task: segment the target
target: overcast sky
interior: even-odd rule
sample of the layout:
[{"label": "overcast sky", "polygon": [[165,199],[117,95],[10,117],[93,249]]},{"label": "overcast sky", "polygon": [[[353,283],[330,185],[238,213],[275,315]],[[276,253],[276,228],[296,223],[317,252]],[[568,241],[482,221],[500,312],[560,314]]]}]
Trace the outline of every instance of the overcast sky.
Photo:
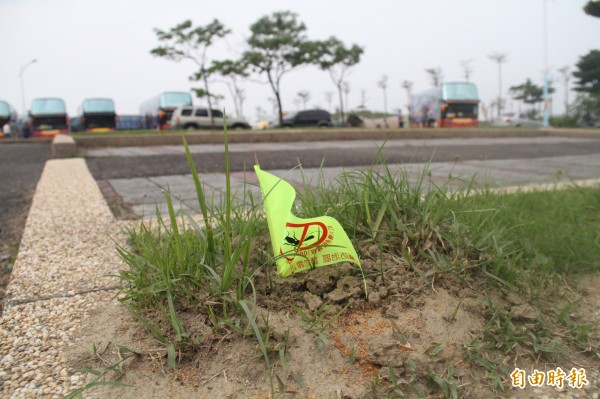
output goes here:
[{"label": "overcast sky", "polygon": [[[464,77],[461,61],[469,60],[473,70],[471,80],[478,86],[481,100],[488,105],[498,94],[498,68],[488,56],[494,52],[505,53],[508,59],[502,66],[503,91],[530,78],[540,86],[543,81],[544,57],[544,0],[278,0],[163,1],[153,0],[0,0],[0,99],[8,101],[21,113],[23,99],[19,76],[20,69],[34,58],[38,61],[24,69],[23,78],[26,108],[35,97],[62,97],[66,102],[69,114],[73,116],[81,102],[88,97],[113,97],[119,114],[137,114],[143,101],[163,91],[186,91],[198,84],[187,79],[196,70],[191,61],[175,62],[151,56],[149,51],[158,45],[154,27],[166,30],[186,19],[191,19],[195,25],[204,25],[217,18],[232,30],[231,34],[208,51],[210,59],[234,58],[244,51],[250,25],[261,17],[276,11],[291,10],[307,25],[307,36],[311,39],[324,39],[334,35],[349,45],[358,44],[366,49],[360,62],[348,77],[350,85],[349,104],[352,109],[361,104],[361,90],[366,91],[366,108],[383,111],[383,94],[376,84],[383,74],[388,76],[387,109],[391,111],[407,104],[406,92],[400,87],[403,80],[413,81],[415,93],[427,89],[431,84],[425,69],[440,66],[445,81],[463,81]],[[562,112],[564,108],[563,81],[557,69],[567,65],[573,70],[580,57],[595,48],[600,48],[600,20],[587,15],[581,10],[587,0],[547,0],[548,64],[556,82],[554,112]],[[328,108],[325,93],[336,91],[328,75],[311,65],[287,73],[281,82],[284,110],[296,110],[295,97],[303,89],[310,93],[309,106]],[[268,85],[250,81],[244,84],[247,99],[244,105],[244,114],[251,121],[256,120],[257,106],[271,114],[269,98],[273,96]],[[234,108],[225,85],[216,82],[211,89],[227,97],[219,104],[233,113]],[[203,104],[205,100],[195,99],[195,103]]]}]

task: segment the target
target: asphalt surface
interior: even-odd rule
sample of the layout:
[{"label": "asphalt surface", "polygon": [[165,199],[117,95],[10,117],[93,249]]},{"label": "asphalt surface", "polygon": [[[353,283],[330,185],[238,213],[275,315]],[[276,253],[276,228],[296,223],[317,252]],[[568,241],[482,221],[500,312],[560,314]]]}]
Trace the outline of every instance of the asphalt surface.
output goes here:
[{"label": "asphalt surface", "polygon": [[[312,142],[238,143],[229,145],[229,153],[232,175],[231,185],[237,201],[249,201],[242,195],[247,189],[255,200],[261,197],[252,168],[257,157],[263,170],[267,170],[301,188],[305,182],[317,182],[321,177],[332,183],[344,171],[370,166],[378,155],[384,158],[390,170],[401,169],[413,183],[418,182],[427,167],[429,179],[435,184],[458,189],[466,182],[474,181],[477,186],[517,186],[547,183],[562,183],[600,178],[600,140],[592,138],[558,137],[473,137],[469,138],[407,139],[385,141],[363,140],[347,140]],[[199,212],[194,185],[182,145],[162,145],[151,147],[118,147],[89,149],[86,154],[88,166],[117,217],[153,216],[157,207],[162,211],[166,209],[164,191],[168,189],[185,212]],[[223,145],[211,144],[197,144],[189,146],[201,179],[217,205],[225,199],[225,157]],[[302,164],[302,170],[294,167]]]},{"label": "asphalt surface", "polygon": [[26,216],[32,200],[35,189],[45,163],[50,155],[50,142],[28,143],[0,144],[0,240],[3,242],[20,238],[22,227],[16,231],[6,228],[7,225],[11,225],[15,218],[19,220]]},{"label": "asphalt surface", "polygon": [[[391,164],[429,162],[446,162],[472,160],[528,159],[569,155],[581,155],[600,154],[600,140],[538,140],[515,142],[491,139],[489,142],[480,144],[460,145],[438,145],[432,140],[415,145],[397,146],[385,146],[380,154]],[[328,142],[328,144],[307,148],[292,149],[289,145],[279,150],[270,148],[267,142],[249,151],[231,151],[230,156],[230,171],[239,171],[251,169],[255,162],[255,153],[263,169],[285,169],[292,168],[300,164],[305,168],[321,167],[360,166],[371,164],[379,151],[375,144],[347,143],[352,145],[342,145],[343,142]],[[87,157],[87,164],[94,178],[98,180],[121,178],[144,177],[187,174],[189,169],[185,155],[165,152],[164,154],[137,156],[109,156]],[[192,154],[199,173],[222,173],[225,169],[225,157],[221,152],[205,152]]]},{"label": "asphalt surface", "polygon": [[45,163],[50,155],[50,142],[40,142],[0,143],[0,304],[4,297],[4,292],[10,273],[8,267],[12,257],[16,255],[16,250],[21,239],[30,206]]}]

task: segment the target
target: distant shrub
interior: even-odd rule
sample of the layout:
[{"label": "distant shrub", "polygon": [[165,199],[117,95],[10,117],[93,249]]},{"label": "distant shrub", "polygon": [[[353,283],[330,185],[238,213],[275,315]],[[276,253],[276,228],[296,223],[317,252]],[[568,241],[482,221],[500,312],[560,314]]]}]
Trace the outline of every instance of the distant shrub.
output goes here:
[{"label": "distant shrub", "polygon": [[561,115],[563,116],[559,116],[551,117],[550,120],[550,125],[554,127],[563,128],[572,128],[577,127],[577,117],[573,116]]}]

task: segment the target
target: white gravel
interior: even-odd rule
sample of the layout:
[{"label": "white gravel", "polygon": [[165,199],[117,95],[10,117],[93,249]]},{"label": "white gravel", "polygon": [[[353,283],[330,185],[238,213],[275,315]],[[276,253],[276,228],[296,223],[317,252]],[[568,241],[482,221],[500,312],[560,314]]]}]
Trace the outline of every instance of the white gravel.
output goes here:
[{"label": "white gravel", "polygon": [[7,306],[0,321],[0,398],[58,398],[83,385],[88,377],[67,368],[63,350],[72,345],[88,312],[99,304],[114,300],[118,279],[105,276],[117,272],[122,265],[115,249],[115,242],[122,242],[122,223],[116,222],[83,159],[48,160],[44,169],[34,197],[7,292]]},{"label": "white gravel", "polygon": [[120,263],[112,238],[119,242],[120,229],[95,182],[88,170],[83,159],[67,159],[47,161],[35,194],[29,214],[7,293],[8,305],[12,304],[116,286],[116,279],[104,277],[118,270]]}]

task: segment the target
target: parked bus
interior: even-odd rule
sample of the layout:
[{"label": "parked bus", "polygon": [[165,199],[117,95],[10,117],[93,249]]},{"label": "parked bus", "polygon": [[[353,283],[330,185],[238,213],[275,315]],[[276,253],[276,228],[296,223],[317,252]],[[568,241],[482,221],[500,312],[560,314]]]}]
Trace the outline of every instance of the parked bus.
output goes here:
[{"label": "parked bus", "polygon": [[472,83],[458,82],[445,83],[440,86],[418,94],[411,97],[410,115],[409,116],[411,126],[428,127],[479,127],[478,114],[479,99],[476,86]]},{"label": "parked bus", "polygon": [[69,122],[64,101],[59,98],[39,98],[32,101],[29,115],[28,124],[33,137],[50,137],[59,134],[68,134]]},{"label": "parked bus", "polygon": [[140,114],[142,117],[145,128],[163,130],[170,128],[170,122],[173,111],[179,106],[192,106],[192,98],[190,94],[186,92],[165,92],[141,104],[140,110]]},{"label": "parked bus", "polygon": [[138,115],[120,115],[117,121],[117,130],[137,130],[143,128],[142,123],[142,117]]},{"label": "parked bus", "polygon": [[0,139],[4,136],[3,130],[2,130],[5,124],[11,125],[11,129],[15,128],[14,124],[17,120],[17,115],[16,111],[12,108],[8,102],[0,100]]},{"label": "parked bus", "polygon": [[78,109],[76,117],[72,118],[71,123],[71,131],[84,131],[97,132],[112,131],[116,129],[117,117],[113,100],[108,98],[89,98],[84,100]]}]

